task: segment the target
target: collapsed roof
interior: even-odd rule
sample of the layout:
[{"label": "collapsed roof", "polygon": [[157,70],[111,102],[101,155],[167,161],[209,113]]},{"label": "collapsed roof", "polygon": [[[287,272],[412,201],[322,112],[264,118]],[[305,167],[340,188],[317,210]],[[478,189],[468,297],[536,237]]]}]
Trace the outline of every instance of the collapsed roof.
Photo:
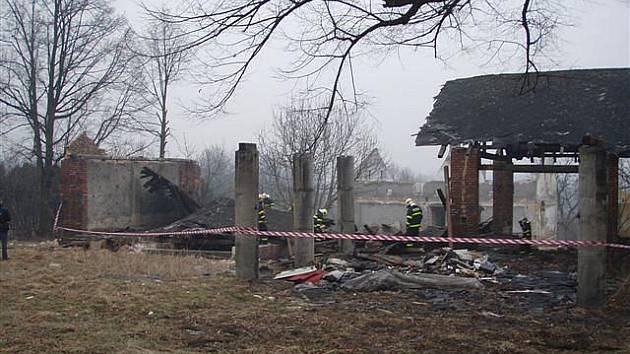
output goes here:
[{"label": "collapsed roof", "polygon": [[525,74],[505,74],[480,76],[448,81],[436,97],[433,109],[416,137],[416,146],[435,145],[455,145],[469,143],[491,143],[494,148],[507,148],[529,144],[553,146],[545,151],[576,151],[585,135],[589,134],[593,137],[604,141],[611,150],[626,156],[630,153],[630,68],[618,68],[541,72],[529,75],[529,80],[536,83],[532,90],[523,90]]}]

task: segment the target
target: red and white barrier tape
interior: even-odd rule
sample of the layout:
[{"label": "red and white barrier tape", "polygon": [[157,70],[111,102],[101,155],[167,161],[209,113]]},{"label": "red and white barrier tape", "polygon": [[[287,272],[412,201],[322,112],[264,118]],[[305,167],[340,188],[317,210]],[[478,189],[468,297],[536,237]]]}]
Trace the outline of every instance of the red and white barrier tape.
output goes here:
[{"label": "red and white barrier tape", "polygon": [[183,231],[171,232],[115,232],[93,231],[84,230],[55,226],[55,231],[64,231],[89,235],[129,237],[187,236],[195,236],[226,233],[236,233],[260,236],[275,237],[305,238],[336,239],[375,241],[413,242],[430,243],[445,243],[449,242],[456,243],[482,244],[499,245],[526,245],[549,246],[592,247],[605,247],[626,249],[630,249],[630,245],[618,244],[610,244],[601,242],[563,240],[537,240],[515,239],[447,237],[425,237],[382,235],[356,234],[330,233],[320,233],[289,231],[258,231],[252,228],[234,227],[236,226],[208,229],[195,229]]}]

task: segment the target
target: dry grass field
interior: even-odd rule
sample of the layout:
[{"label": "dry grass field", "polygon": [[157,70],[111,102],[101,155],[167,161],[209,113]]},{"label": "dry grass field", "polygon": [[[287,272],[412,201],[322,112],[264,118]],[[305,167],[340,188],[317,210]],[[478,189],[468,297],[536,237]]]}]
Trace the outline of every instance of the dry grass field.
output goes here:
[{"label": "dry grass field", "polygon": [[454,309],[437,308],[410,292],[385,292],[362,294],[336,292],[328,298],[314,302],[295,294],[290,284],[269,279],[251,284],[237,281],[232,274],[233,263],[196,258],[57,248],[47,245],[19,244],[12,252],[12,260],[0,264],[0,353],[329,353],[630,353],[630,309],[624,299],[630,299],[628,286],[620,290],[606,310],[596,312],[574,309],[533,314],[520,310],[508,301],[487,290],[462,298]]}]

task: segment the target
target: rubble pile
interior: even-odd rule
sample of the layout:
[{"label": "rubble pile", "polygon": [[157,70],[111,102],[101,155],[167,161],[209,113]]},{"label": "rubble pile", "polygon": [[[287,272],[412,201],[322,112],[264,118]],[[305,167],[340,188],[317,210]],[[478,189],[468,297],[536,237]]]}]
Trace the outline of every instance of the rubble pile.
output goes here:
[{"label": "rubble pile", "polygon": [[488,255],[477,251],[471,251],[464,249],[451,250],[450,248],[439,248],[427,253],[422,260],[423,268],[425,272],[448,275],[454,274],[462,276],[480,277],[499,274],[504,270],[488,260]]},{"label": "rubble pile", "polygon": [[525,275],[519,273],[505,265],[501,266],[491,261],[491,255],[480,251],[461,249],[439,248],[420,254],[413,254],[406,258],[394,255],[359,253],[353,256],[346,256],[323,258],[318,266],[295,269],[278,274],[275,278],[294,282],[293,292],[314,302],[330,302],[335,292],[342,291],[353,293],[383,291],[408,291],[417,294],[418,298],[429,304],[445,308],[458,308],[463,303],[476,303],[488,297],[488,292],[495,292],[489,296],[508,299],[517,306],[528,311],[540,312],[553,307],[570,307],[575,303],[576,291],[576,278],[574,273],[546,270]]},{"label": "rubble pile", "polygon": [[[426,254],[423,258],[428,260],[430,264],[418,259],[405,259],[398,256],[379,254],[360,254],[346,259],[330,257],[322,260],[320,267],[308,267],[290,270],[278,274],[274,279],[283,279],[296,282],[295,291],[310,298],[334,291],[341,290],[356,292],[389,291],[429,288],[460,290],[465,289],[469,290],[480,289],[485,286],[474,276],[484,271],[470,271],[461,276],[456,274],[456,270],[464,267],[474,269],[476,260],[480,264],[488,263],[487,258],[481,257],[476,259],[464,253],[464,259],[470,258],[469,263],[458,256],[456,252],[446,249],[439,249]],[[435,272],[427,271],[432,269],[439,270]]]},{"label": "rubble pile", "polygon": [[[235,204],[233,199],[226,198],[219,199],[191,214],[168,225],[150,231],[161,232],[178,231],[196,229],[223,227],[234,225],[234,216]],[[284,231],[293,229],[293,218],[292,213],[273,208],[269,208],[267,212],[269,217],[268,227],[272,230]]]}]

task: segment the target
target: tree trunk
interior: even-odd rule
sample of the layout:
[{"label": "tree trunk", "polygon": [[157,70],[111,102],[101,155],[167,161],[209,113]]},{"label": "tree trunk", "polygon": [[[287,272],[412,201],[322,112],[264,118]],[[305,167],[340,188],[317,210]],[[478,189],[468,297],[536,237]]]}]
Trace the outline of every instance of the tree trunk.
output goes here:
[{"label": "tree trunk", "polygon": [[162,102],[160,104],[161,108],[160,125],[160,132],[159,136],[160,140],[160,146],[159,155],[160,159],[165,158],[165,150],[167,142],[167,138],[169,134],[167,117],[166,96],[166,91],[167,87],[163,87],[163,95],[161,99]]},{"label": "tree trunk", "polygon": [[51,234],[53,221],[53,215],[51,206],[52,196],[53,174],[52,166],[48,167],[44,167],[38,172],[39,180],[39,189],[40,195],[38,209],[39,207],[39,215],[38,236],[41,237],[46,238]]}]

